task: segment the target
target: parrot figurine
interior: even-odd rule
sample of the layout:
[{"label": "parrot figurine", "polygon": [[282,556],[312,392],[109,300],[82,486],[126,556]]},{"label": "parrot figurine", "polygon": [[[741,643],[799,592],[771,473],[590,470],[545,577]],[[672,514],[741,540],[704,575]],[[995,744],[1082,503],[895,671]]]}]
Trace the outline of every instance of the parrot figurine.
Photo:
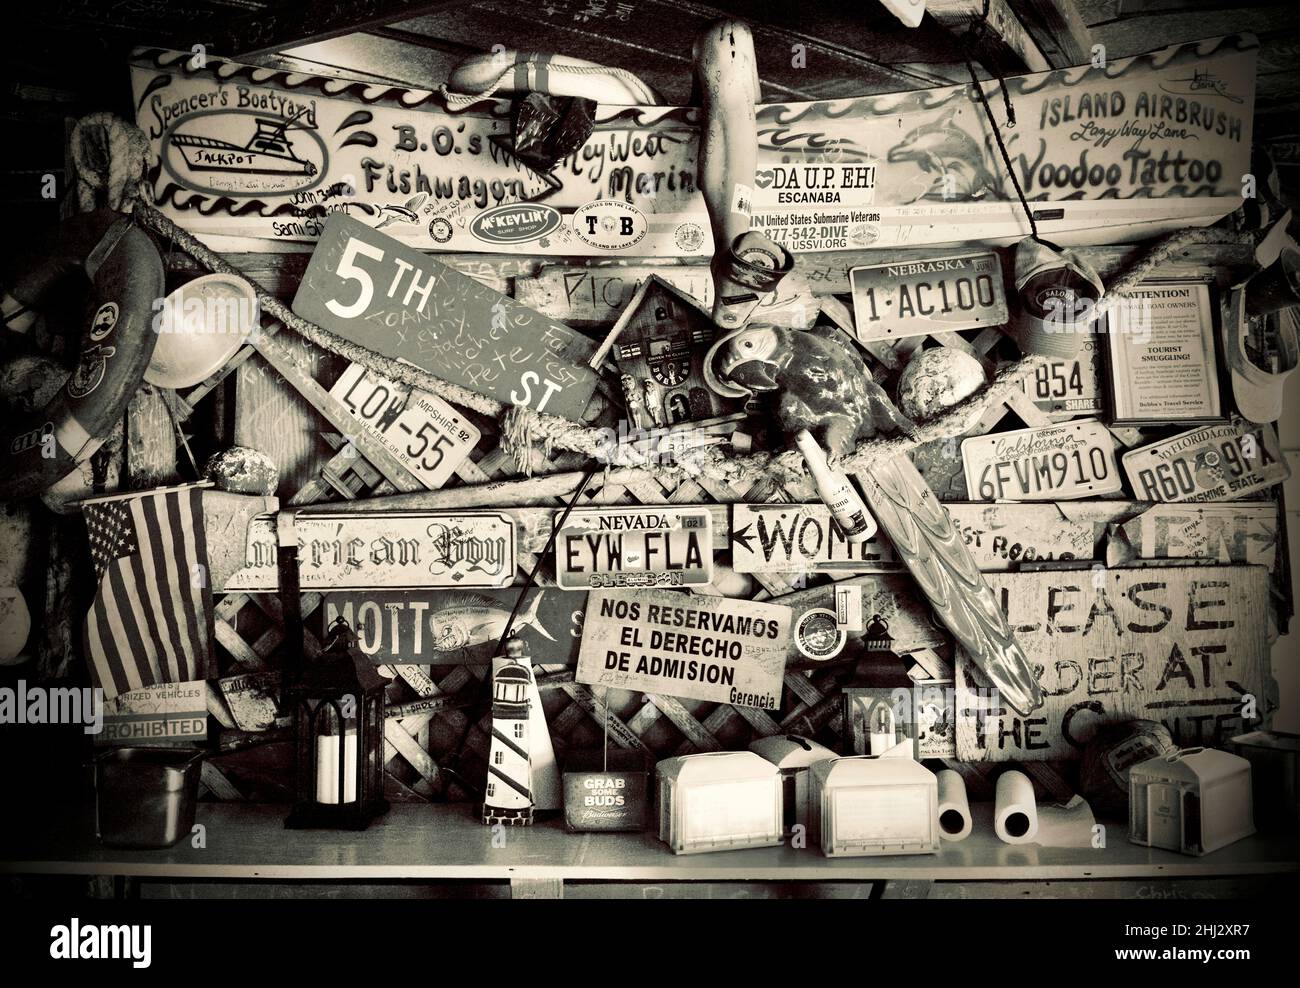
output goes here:
[{"label": "parrot figurine", "polygon": [[[705,359],[705,375],[711,386],[732,397],[768,395],[776,421],[788,438],[805,429],[837,460],[852,451],[858,440],[893,433],[915,434],[915,425],[894,407],[857,352],[834,328],[820,327],[807,331],[755,325],[719,339]],[[947,510],[905,454],[874,465],[869,474],[859,477],[870,509],[948,630],[1014,710],[1024,716],[1043,704],[1042,689],[993,592],[981,574]]]}]

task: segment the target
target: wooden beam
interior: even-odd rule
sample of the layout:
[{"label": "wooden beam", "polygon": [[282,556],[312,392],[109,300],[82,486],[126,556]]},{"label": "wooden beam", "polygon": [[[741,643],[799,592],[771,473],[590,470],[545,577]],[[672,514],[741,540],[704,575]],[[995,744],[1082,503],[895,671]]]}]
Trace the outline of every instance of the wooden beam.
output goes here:
[{"label": "wooden beam", "polygon": [[[1093,39],[1090,31],[1077,10],[1075,0],[1022,0],[1018,5],[1025,25],[1034,36],[1053,68],[1086,64],[1090,61]],[[1149,48],[1158,47],[1165,42],[1154,39]]]},{"label": "wooden beam", "polygon": [[[462,2],[462,0],[353,0],[349,2],[332,2],[328,0],[295,0],[228,21],[212,43],[214,54],[240,59],[246,59],[340,36],[369,27],[434,13]],[[182,47],[188,51],[188,42]]]}]

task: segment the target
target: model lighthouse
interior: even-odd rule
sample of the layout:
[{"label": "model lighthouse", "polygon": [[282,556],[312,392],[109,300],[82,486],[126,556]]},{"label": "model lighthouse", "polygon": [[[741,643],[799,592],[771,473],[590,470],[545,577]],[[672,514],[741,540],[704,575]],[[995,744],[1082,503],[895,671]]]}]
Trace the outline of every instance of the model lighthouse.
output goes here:
[{"label": "model lighthouse", "polygon": [[524,643],[514,636],[506,642],[505,659],[493,675],[492,730],[485,798],[482,810],[482,822],[487,825],[526,826],[533,822],[533,800],[529,749],[530,711],[529,691],[532,685],[532,673],[524,652]]}]

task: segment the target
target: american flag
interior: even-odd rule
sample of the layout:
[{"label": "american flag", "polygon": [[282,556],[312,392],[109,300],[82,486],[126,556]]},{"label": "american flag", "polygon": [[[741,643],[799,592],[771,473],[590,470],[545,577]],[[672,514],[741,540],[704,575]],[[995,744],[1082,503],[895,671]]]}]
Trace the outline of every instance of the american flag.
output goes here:
[{"label": "american flag", "polygon": [[95,685],[102,687],[107,698],[154,684],[184,682],[207,677],[213,643],[213,605],[203,521],[202,487],[189,486],[89,502],[84,505],[90,547],[98,578],[98,588],[85,622],[85,643]]}]

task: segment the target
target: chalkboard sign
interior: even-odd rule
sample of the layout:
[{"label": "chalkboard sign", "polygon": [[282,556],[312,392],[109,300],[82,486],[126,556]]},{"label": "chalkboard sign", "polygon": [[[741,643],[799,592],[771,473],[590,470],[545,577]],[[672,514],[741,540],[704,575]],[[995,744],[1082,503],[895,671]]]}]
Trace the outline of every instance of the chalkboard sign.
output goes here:
[{"label": "chalkboard sign", "polygon": [[437,376],[507,404],[518,404],[580,422],[598,378],[587,364],[595,348],[589,339],[443,264],[339,212],[328,218],[293,303],[293,311],[342,337],[388,357],[405,360]]}]

